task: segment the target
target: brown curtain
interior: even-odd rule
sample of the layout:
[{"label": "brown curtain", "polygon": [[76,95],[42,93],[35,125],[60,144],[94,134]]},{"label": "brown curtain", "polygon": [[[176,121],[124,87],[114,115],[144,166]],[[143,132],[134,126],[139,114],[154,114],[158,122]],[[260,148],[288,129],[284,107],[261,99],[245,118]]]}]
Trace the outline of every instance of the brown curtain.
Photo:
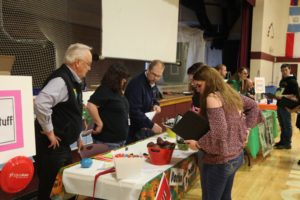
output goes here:
[{"label": "brown curtain", "polygon": [[251,6],[255,6],[255,4],[256,0],[247,0],[247,1]]},{"label": "brown curtain", "polygon": [[242,20],[241,31],[240,50],[240,55],[239,64],[238,68],[243,67],[249,67],[249,59],[250,49],[251,39],[252,19],[252,13],[253,7],[255,4],[255,0],[244,0],[242,4]]}]

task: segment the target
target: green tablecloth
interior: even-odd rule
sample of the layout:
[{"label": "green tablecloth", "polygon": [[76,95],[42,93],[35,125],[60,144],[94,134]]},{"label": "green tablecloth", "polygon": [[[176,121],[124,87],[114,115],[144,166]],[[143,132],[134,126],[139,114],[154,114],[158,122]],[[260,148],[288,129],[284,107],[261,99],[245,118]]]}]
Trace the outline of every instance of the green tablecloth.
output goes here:
[{"label": "green tablecloth", "polygon": [[[257,155],[261,148],[260,139],[260,132],[258,131],[263,130],[258,127],[261,126],[266,126],[266,124],[262,123],[251,129],[248,139],[247,148],[248,151],[254,159]],[[275,139],[278,135],[277,116],[277,115],[276,111],[270,110],[264,110],[266,111],[262,111],[265,118],[265,119],[269,119],[271,118],[273,120],[266,120],[266,123],[272,123],[268,125],[272,127],[273,138],[274,137]]]}]

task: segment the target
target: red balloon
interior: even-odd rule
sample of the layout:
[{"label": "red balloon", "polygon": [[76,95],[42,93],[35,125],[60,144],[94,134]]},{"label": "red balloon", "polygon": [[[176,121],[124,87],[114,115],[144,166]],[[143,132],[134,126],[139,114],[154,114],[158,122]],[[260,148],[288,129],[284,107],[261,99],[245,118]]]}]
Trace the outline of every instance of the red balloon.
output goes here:
[{"label": "red balloon", "polygon": [[4,192],[11,193],[15,193],[19,192],[24,189],[25,189],[32,179],[33,177],[34,171],[34,167],[31,159],[28,158],[24,156],[18,156],[9,160],[4,166],[0,174],[0,186]]}]

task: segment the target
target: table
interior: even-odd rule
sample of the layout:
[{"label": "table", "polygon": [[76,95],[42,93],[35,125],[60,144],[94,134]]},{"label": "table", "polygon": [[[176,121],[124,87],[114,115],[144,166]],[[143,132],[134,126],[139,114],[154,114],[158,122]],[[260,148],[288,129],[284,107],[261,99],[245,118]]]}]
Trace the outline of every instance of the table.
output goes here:
[{"label": "table", "polygon": [[[269,153],[272,148],[272,147],[274,140],[278,135],[277,112],[273,110],[265,110],[261,112],[263,113],[263,115],[266,120],[265,123],[261,123],[259,124],[255,127],[251,129],[248,139],[247,147],[246,147],[248,151],[253,158],[256,158],[257,154],[261,149],[264,157],[265,156]],[[269,136],[271,135],[272,137]]]},{"label": "table", "polygon": [[259,103],[258,105],[261,111],[262,110],[272,110],[276,111],[277,110],[277,106],[274,104],[267,104]]},{"label": "table", "polygon": [[[164,174],[169,184],[169,188],[173,199],[181,199],[186,191],[187,192],[196,180],[197,170],[197,162],[195,152],[191,150],[187,151],[182,151],[175,149],[173,153],[171,164],[158,166],[150,164],[148,161],[145,161],[141,174],[138,178],[126,179],[117,180],[115,173],[101,175],[97,181],[95,193],[95,197],[99,198],[123,200],[140,199],[155,199],[156,194],[161,180]],[[103,166],[109,166],[110,163],[94,159],[93,164],[91,168],[84,169],[80,167],[79,162],[61,169],[53,189],[52,199],[63,199],[65,194],[64,190],[68,193],[84,195],[85,196],[93,196],[93,188],[94,178],[97,173],[101,171]],[[138,142],[125,148],[121,148],[114,153],[117,153],[125,152],[140,154],[147,152],[147,142],[156,141],[158,136],[154,136],[143,141]],[[167,137],[167,133],[163,133],[160,137],[166,138],[168,141],[175,142],[175,139]]]}]

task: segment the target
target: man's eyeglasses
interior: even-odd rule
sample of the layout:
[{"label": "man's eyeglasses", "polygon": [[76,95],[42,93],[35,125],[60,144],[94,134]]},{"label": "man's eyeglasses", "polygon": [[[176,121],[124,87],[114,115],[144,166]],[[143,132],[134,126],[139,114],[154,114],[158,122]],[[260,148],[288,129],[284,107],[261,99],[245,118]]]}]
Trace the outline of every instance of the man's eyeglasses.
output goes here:
[{"label": "man's eyeglasses", "polygon": [[162,75],[159,75],[151,71],[148,72],[157,78],[161,78]]},{"label": "man's eyeglasses", "polygon": [[91,62],[87,62],[84,60],[79,60],[81,61],[87,65],[89,67],[91,67],[92,63]]}]

